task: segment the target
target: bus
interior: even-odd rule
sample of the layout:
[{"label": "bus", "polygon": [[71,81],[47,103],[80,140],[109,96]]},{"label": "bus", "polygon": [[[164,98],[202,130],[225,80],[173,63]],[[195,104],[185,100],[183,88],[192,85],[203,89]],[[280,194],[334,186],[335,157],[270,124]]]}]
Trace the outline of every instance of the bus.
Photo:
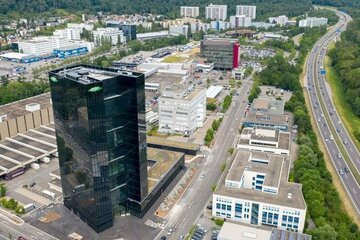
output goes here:
[{"label": "bus", "polygon": [[24,168],[20,168],[18,169],[6,174],[5,176],[5,180],[9,181],[16,177],[21,175],[25,173],[25,169]]}]

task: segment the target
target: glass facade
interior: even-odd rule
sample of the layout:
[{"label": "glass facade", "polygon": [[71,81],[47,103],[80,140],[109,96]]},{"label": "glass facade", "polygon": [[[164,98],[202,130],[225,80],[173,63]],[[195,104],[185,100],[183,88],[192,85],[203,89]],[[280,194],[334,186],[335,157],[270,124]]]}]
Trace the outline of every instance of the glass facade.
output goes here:
[{"label": "glass facade", "polygon": [[[64,200],[64,204],[96,231],[100,232],[112,226],[114,213],[128,213],[141,217],[142,202],[148,194],[147,177],[146,135],[145,108],[144,75],[139,73],[119,74],[113,69],[102,69],[82,65],[50,72],[51,93],[53,105],[61,176]],[[80,77],[94,70],[103,72],[104,76],[84,77]]]}]

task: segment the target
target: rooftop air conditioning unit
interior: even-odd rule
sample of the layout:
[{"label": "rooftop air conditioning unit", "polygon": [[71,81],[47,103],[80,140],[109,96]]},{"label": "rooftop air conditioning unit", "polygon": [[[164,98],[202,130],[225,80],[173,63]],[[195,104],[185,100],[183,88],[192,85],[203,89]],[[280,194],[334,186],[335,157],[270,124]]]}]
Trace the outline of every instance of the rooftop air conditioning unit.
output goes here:
[{"label": "rooftop air conditioning unit", "polygon": [[6,120],[7,119],[7,115],[6,114],[1,116],[0,117],[0,122],[2,122]]},{"label": "rooftop air conditioning unit", "polygon": [[27,111],[34,112],[40,110],[40,104],[36,103],[30,103],[25,106],[25,107]]}]

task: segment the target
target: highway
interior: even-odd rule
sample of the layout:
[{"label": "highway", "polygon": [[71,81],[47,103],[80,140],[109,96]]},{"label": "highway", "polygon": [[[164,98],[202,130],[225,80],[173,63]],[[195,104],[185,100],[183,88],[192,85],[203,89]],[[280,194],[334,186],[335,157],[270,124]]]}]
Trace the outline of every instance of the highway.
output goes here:
[{"label": "highway", "polygon": [[[238,129],[242,118],[245,112],[247,105],[247,94],[252,85],[252,82],[248,80],[244,80],[242,86],[238,91],[239,95],[234,97],[232,103],[228,111],[225,115],[220,127],[216,134],[214,147],[209,154],[206,154],[205,162],[189,188],[186,192],[181,200],[174,207],[169,215],[166,219],[167,223],[164,229],[157,236],[156,240],[164,235],[169,239],[179,239],[180,236],[186,236],[189,230],[197,221],[208,204],[212,196],[212,185],[217,184],[221,176],[221,166],[228,157],[228,149],[234,146]],[[170,227],[174,229],[174,233],[169,236],[166,233]],[[199,177],[203,174],[205,174],[204,178]]]},{"label": "highway", "polygon": [[307,63],[307,84],[306,86],[312,110],[311,111],[313,115],[325,146],[334,166],[358,214],[360,214],[360,187],[353,174],[359,174],[360,166],[360,155],[356,147],[349,136],[338,115],[331,98],[329,87],[326,82],[326,73],[323,68],[327,49],[329,45],[334,39],[338,37],[341,32],[345,30],[348,23],[352,20],[350,16],[337,10],[336,14],[340,17],[339,22],[324,35],[314,46],[308,57]]}]

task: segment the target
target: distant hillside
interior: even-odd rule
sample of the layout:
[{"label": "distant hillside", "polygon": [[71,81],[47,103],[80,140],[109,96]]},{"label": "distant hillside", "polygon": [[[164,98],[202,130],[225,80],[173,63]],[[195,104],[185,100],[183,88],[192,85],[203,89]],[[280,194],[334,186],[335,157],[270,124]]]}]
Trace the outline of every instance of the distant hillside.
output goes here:
[{"label": "distant hillside", "polygon": [[312,0],[313,4],[322,5],[326,5],[338,7],[360,7],[360,0]]},{"label": "distant hillside", "polygon": [[243,0],[239,1],[229,0],[172,0],[0,0],[0,14],[5,15],[12,12],[24,14],[31,13],[42,13],[56,9],[64,9],[70,12],[81,11],[86,11],[90,12],[101,11],[121,14],[126,13],[153,13],[167,15],[175,18],[179,13],[179,8],[181,5],[196,6],[201,6],[200,14],[204,14],[204,7],[210,3],[217,4],[224,4],[228,5],[228,14],[235,14],[235,5],[244,4],[252,4],[258,7],[257,13],[260,18],[264,19],[269,16],[274,16],[284,14],[291,16],[301,15],[311,7],[311,0]]}]

